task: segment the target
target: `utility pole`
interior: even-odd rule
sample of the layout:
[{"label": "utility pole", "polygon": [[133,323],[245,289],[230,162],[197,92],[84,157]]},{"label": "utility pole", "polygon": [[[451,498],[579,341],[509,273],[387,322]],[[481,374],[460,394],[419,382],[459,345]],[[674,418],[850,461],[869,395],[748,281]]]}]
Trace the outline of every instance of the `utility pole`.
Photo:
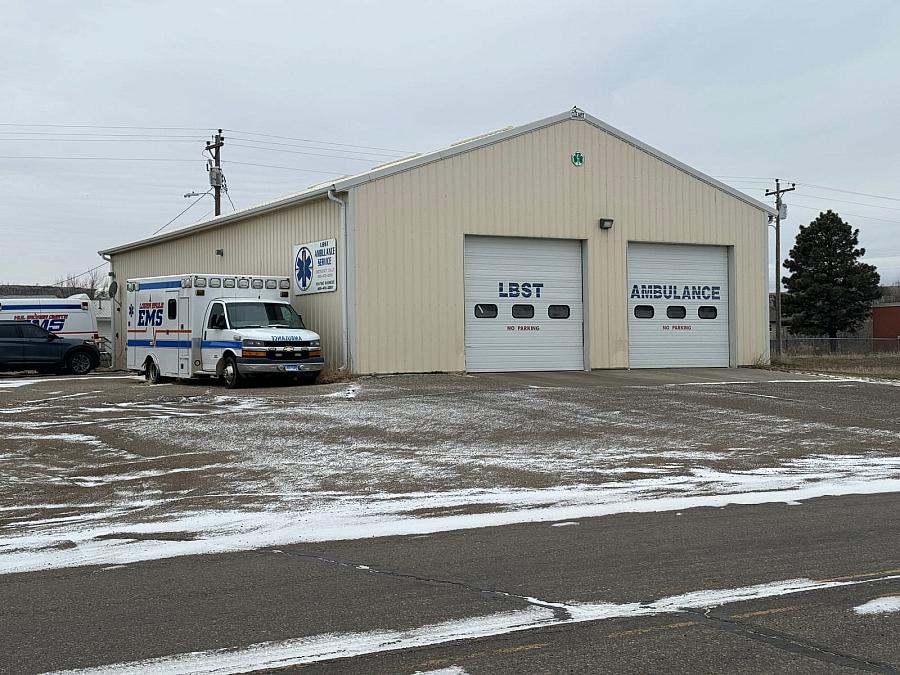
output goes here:
[{"label": "utility pole", "polygon": [[776,244],[775,289],[776,335],[776,356],[781,358],[782,352],[782,321],[781,298],[781,249],[780,228],[782,216],[782,194],[796,189],[795,183],[791,183],[791,188],[781,188],[780,179],[775,179],[775,189],[765,192],[766,196],[775,196],[776,211],[775,222],[776,239],[775,246]]},{"label": "utility pole", "polygon": [[221,215],[221,193],[223,185],[223,175],[221,170],[220,157],[220,150],[224,143],[223,129],[219,129],[217,134],[214,135],[212,143],[207,142],[206,147],[206,151],[212,151],[213,159],[208,161],[209,182],[214,191],[214,199],[215,203],[214,212],[215,216]]}]

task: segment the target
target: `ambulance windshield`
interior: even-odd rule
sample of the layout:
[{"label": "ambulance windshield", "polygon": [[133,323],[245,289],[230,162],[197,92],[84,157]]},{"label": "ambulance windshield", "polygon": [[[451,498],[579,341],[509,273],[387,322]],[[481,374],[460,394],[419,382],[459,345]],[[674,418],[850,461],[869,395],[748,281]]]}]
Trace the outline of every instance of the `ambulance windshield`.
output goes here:
[{"label": "ambulance windshield", "polygon": [[252,328],[274,328],[305,329],[301,318],[289,304],[273,302],[242,302],[240,303],[227,303],[227,312],[231,329]]}]

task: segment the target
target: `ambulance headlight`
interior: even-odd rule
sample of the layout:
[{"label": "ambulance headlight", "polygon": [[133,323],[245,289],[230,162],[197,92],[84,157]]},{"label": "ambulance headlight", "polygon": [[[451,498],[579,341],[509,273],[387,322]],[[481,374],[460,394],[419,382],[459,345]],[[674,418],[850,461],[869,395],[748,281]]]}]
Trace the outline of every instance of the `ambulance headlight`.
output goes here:
[{"label": "ambulance headlight", "polygon": [[313,347],[319,347],[320,345],[320,340],[314,340],[310,342],[310,346]]},{"label": "ambulance headlight", "polygon": [[265,346],[263,340],[246,339],[242,341],[242,348],[263,347]]}]

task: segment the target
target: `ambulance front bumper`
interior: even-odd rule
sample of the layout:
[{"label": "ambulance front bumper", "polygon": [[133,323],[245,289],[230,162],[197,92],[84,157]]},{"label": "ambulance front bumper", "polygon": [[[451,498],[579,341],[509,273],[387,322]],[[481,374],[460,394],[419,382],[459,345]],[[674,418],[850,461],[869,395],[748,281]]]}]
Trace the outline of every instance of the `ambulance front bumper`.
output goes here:
[{"label": "ambulance front bumper", "polygon": [[317,372],[323,370],[325,365],[324,358],[314,358],[292,361],[274,361],[263,358],[246,358],[242,357],[237,359],[237,364],[239,372],[246,375],[263,374],[285,374],[301,372]]}]

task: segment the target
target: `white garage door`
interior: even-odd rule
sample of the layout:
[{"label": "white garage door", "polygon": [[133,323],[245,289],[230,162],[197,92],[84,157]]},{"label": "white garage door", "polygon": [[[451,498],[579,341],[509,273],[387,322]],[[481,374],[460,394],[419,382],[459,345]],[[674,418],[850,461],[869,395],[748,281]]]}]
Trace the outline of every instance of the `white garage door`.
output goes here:
[{"label": "white garage door", "polygon": [[465,240],[465,341],[466,369],[471,372],[579,370],[584,369],[581,242],[572,240],[535,239],[468,236]]},{"label": "white garage door", "polygon": [[726,247],[629,243],[628,250],[629,365],[633,368],[691,367],[729,367],[728,255]]}]

